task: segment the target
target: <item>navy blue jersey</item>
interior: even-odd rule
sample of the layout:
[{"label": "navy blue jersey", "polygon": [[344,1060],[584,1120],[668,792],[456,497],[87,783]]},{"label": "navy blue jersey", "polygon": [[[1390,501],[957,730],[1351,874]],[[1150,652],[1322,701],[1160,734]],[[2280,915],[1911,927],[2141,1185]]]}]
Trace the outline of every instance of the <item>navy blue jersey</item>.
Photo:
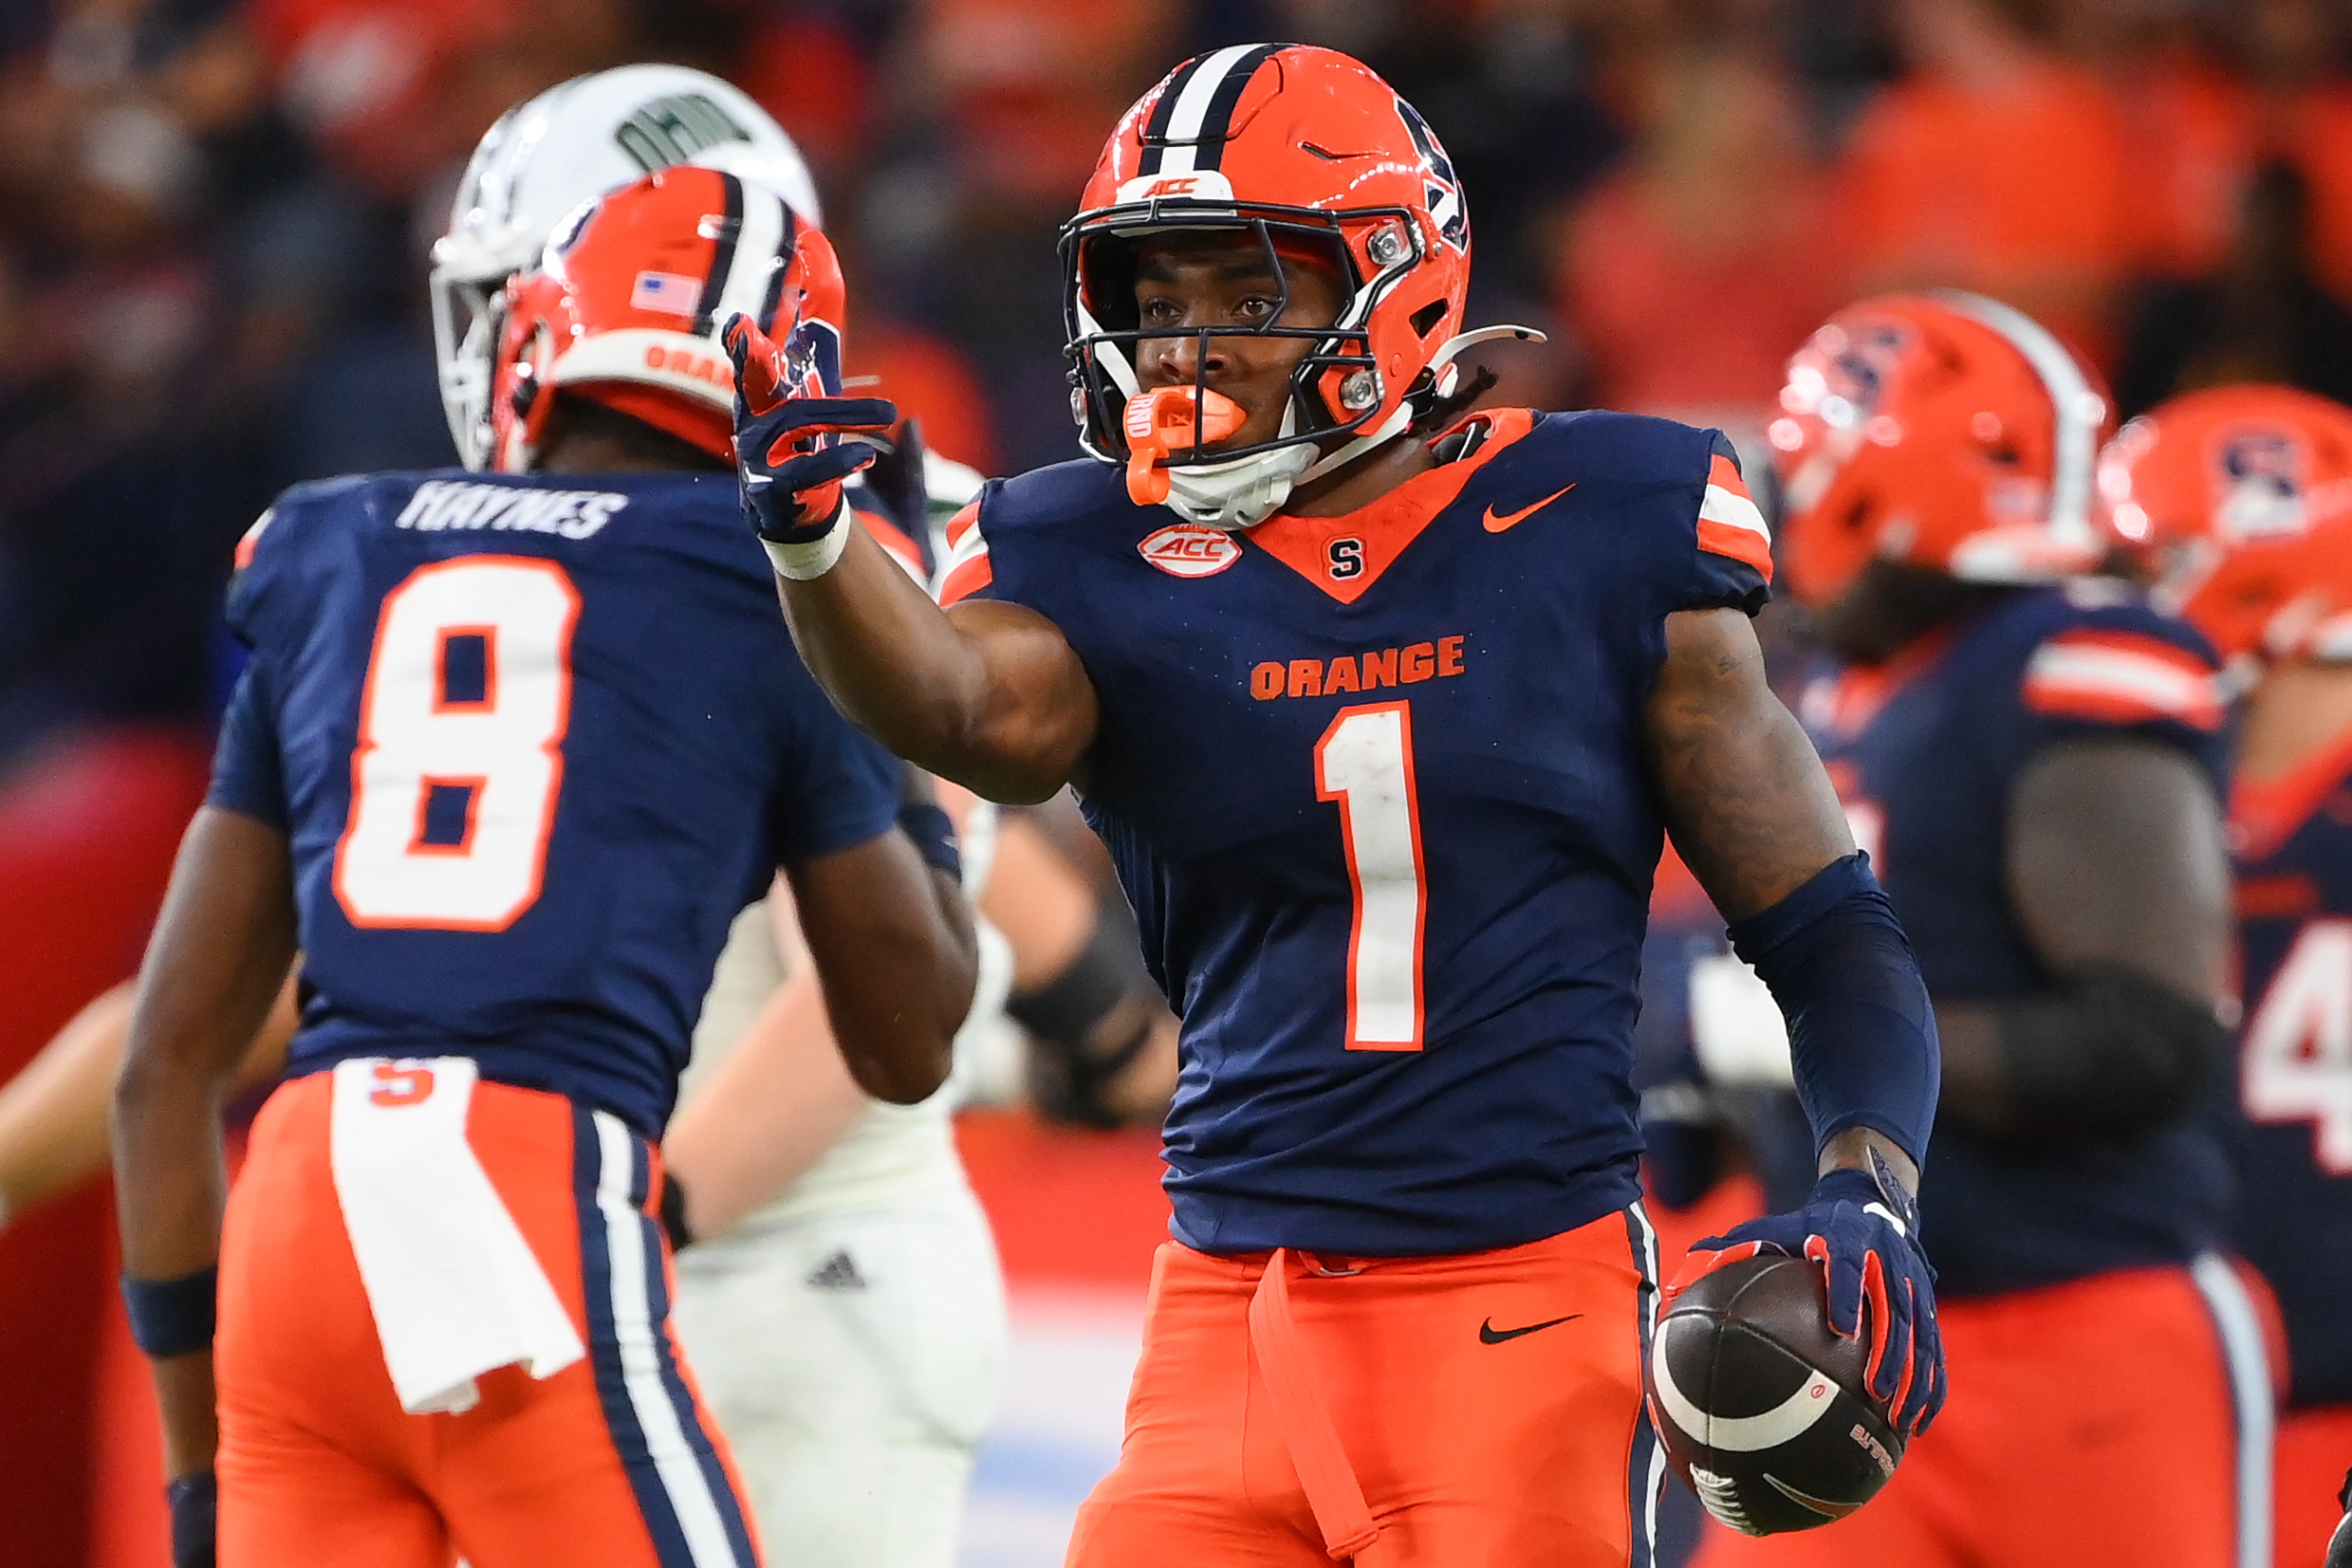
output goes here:
[{"label": "navy blue jersey", "polygon": [[949,598],[974,591],[1033,606],[1060,627],[1091,676],[1102,716],[1082,801],[1136,908],[1148,965],[1183,1020],[1181,1078],[1165,1134],[1175,1235],[1200,1249],[1232,1254],[1283,1245],[1365,1256],[1441,1255],[1519,1244],[1577,1227],[1637,1198],[1639,1140],[1630,1074],[1638,968],[1661,821],[1641,760],[1642,712],[1674,610],[1763,603],[1768,539],[1716,436],[1676,424],[1614,415],[1539,415],[1512,410],[1440,444],[1441,465],[1346,518],[1279,517],[1232,537],[1130,503],[1117,470],[1078,462],[993,486],[950,528]]},{"label": "navy blue jersey", "polygon": [[[2065,588],[2020,590],[1881,670],[1853,672],[1811,690],[1803,706],[1856,831],[1912,939],[1930,994],[1939,1001],[1991,1001],[2028,994],[2051,985],[2006,895],[2004,851],[2009,795],[2030,759],[2051,743],[2098,734],[2134,733],[2179,747],[2210,774],[2219,799],[2227,763],[2211,651],[2190,628],[2157,613],[2121,585],[2093,581]],[[1922,1183],[1922,1236],[1947,1296],[1963,1297],[2053,1282],[2116,1267],[2183,1261],[2218,1234],[2228,1170],[2221,1129],[2194,1118],[2136,1140],[2027,1152],[1988,1142],[1949,1120],[1937,1127]]]},{"label": "navy blue jersey", "polygon": [[2246,1120],[2232,1229],[2234,1245],[2269,1280],[2278,1297],[2289,1341],[2290,1404],[2301,1407],[2352,1402],[2352,746],[2338,744],[2281,780],[2239,784],[2233,804],[2245,1021],[2237,1081]]},{"label": "navy blue jersey", "polygon": [[894,821],[897,764],[838,716],[799,661],[780,617],[769,564],[745,527],[731,473],[519,477],[442,473],[344,479],[289,490],[247,538],[229,618],[253,653],[225,724],[211,801],[284,827],[291,842],[303,951],[304,1010],[288,1070],[299,1075],[353,1056],[467,1054],[491,1080],[560,1092],[658,1136],[705,989],[732,916],[784,865],[866,842]]}]

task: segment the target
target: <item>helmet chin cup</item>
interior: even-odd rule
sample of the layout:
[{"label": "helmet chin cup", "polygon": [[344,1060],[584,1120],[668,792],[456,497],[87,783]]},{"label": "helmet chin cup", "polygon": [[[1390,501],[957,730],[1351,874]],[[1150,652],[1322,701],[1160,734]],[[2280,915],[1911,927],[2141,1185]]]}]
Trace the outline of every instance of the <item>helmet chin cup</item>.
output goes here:
[{"label": "helmet chin cup", "polygon": [[1159,470],[1167,477],[1169,491],[1164,504],[1190,523],[1231,532],[1251,527],[1276,513],[1287,500],[1292,489],[1315,460],[1317,451],[1310,441],[1302,440],[1269,451],[1263,451],[1221,463],[1179,465]]}]

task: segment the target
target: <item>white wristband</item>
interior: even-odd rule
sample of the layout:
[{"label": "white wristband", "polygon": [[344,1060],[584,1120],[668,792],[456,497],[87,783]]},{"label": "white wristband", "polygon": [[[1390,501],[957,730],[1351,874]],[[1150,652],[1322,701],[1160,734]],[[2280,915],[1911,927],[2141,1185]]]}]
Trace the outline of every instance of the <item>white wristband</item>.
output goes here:
[{"label": "white wristband", "polygon": [[842,555],[854,522],[852,508],[844,495],[825,533],[813,540],[795,543],[781,543],[761,539],[775,570],[781,576],[791,581],[807,581],[820,577],[832,568]]}]

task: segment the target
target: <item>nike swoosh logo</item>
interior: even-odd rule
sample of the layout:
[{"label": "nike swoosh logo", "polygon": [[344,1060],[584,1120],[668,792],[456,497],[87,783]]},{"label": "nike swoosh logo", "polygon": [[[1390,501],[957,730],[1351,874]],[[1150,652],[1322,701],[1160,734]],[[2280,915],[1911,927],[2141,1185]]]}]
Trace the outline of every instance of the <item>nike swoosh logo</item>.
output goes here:
[{"label": "nike swoosh logo", "polygon": [[1489,533],[1500,533],[1513,526],[1534,512],[1543,508],[1576,488],[1574,483],[1526,507],[1499,516],[1491,505],[1484,513],[1483,526]]},{"label": "nike swoosh logo", "polygon": [[1571,1314],[1564,1317],[1513,1329],[1498,1330],[1493,1327],[1491,1318],[1481,1323],[1479,1334],[1481,1343],[1491,1345],[1502,1343],[1517,1337],[1581,1318],[1583,1314]]}]

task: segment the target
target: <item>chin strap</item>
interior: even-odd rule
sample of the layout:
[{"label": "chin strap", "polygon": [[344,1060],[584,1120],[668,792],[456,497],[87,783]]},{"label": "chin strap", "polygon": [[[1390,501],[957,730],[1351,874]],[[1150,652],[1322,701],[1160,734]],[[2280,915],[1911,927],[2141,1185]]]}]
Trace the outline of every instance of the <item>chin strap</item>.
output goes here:
[{"label": "chin strap", "polygon": [[[1424,372],[1431,379],[1431,403],[1450,394],[1456,383],[1459,369],[1452,362],[1463,352],[1482,342],[1508,340],[1543,343],[1546,335],[1533,328],[1511,323],[1477,329],[1450,338],[1434,355]],[[1318,459],[1300,476],[1299,483],[1310,482],[1343,467],[1406,432],[1420,413],[1415,398],[1407,397],[1390,416],[1369,432],[1360,434]]]}]

